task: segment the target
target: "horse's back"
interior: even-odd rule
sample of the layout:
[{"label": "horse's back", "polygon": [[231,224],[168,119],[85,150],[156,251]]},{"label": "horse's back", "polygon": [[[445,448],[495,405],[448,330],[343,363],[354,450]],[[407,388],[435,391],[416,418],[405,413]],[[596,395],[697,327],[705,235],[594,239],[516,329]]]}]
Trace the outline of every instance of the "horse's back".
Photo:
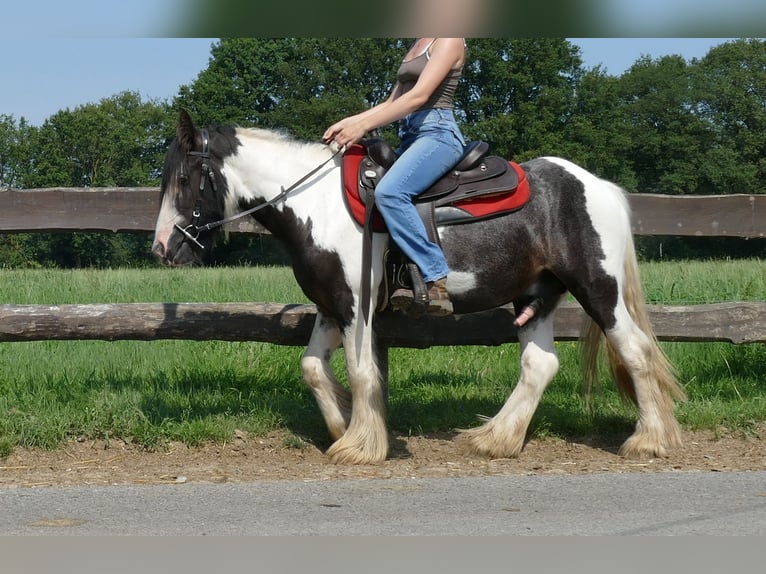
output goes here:
[{"label": "horse's back", "polygon": [[535,174],[547,185],[536,186],[535,191],[562,194],[576,191],[582,194],[585,200],[609,205],[611,209],[629,213],[629,205],[627,201],[625,190],[613,182],[602,178],[571,161],[560,157],[552,156],[543,156],[521,164],[528,175]]}]

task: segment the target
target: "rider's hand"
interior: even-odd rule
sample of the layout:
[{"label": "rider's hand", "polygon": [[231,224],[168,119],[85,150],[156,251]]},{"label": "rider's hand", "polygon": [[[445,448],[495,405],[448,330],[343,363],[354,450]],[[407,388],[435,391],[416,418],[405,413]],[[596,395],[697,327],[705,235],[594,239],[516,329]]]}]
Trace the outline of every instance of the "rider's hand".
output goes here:
[{"label": "rider's hand", "polygon": [[365,126],[359,121],[352,117],[349,117],[335,123],[326,130],[322,138],[325,143],[329,143],[333,141],[340,147],[347,147],[357,142],[363,138],[366,132]]}]

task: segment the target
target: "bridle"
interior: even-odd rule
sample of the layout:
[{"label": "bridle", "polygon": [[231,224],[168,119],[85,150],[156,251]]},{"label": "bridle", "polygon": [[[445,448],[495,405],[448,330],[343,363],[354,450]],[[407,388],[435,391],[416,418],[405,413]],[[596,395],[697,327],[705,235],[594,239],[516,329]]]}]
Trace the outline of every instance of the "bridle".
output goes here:
[{"label": "bridle", "polygon": [[209,179],[214,192],[217,192],[217,186],[215,177],[215,173],[209,164],[210,157],[209,148],[209,135],[207,129],[201,129],[202,147],[202,151],[188,151],[187,156],[184,160],[183,167],[188,172],[188,156],[199,157],[202,159],[200,180],[198,194],[195,203],[190,224],[185,227],[175,224],[175,228],[181,232],[186,238],[194,243],[203,250],[204,246],[198,240],[200,234],[205,226],[199,227],[199,221],[206,182]]},{"label": "bridle", "polygon": [[338,149],[331,156],[286,189],[282,185],[279,195],[254,207],[223,219],[205,224],[199,225],[201,214],[202,201],[206,183],[209,179],[214,192],[218,191],[214,170],[210,167],[209,134],[206,129],[201,129],[202,151],[189,151],[183,165],[187,165],[188,156],[202,158],[199,191],[192,214],[191,223],[185,227],[175,224],[175,228],[185,236],[185,238],[204,250],[204,246],[199,241],[199,237],[202,232],[208,232],[265,208],[276,204],[284,200],[287,195],[315,174],[344,150],[345,146]]}]

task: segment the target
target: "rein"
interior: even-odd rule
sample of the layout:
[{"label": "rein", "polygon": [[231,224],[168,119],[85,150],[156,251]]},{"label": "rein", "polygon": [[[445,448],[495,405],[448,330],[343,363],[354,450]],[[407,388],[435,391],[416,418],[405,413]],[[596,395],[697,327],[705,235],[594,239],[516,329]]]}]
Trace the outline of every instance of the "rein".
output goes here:
[{"label": "rein", "polygon": [[192,216],[192,222],[184,228],[175,223],[175,228],[179,231],[188,239],[204,250],[204,246],[197,240],[201,233],[213,230],[224,225],[256,212],[262,209],[276,204],[285,199],[287,195],[315,174],[344,150],[345,146],[338,149],[331,156],[291,185],[286,189],[281,185],[280,193],[272,199],[247,210],[240,212],[226,218],[200,226],[197,223],[201,214],[202,197],[205,186],[205,180],[209,178],[214,191],[218,191],[214,173],[206,161],[210,158],[208,131],[202,128],[201,132],[203,141],[202,151],[189,151],[188,155],[199,157],[203,159],[201,167],[202,173],[200,180],[199,193]]}]

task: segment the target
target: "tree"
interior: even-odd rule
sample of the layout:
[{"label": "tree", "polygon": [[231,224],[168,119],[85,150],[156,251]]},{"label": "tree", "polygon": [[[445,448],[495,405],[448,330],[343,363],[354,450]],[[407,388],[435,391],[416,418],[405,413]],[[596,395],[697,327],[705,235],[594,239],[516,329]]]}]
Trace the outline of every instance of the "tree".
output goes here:
[{"label": "tree", "polygon": [[699,112],[702,119],[710,125],[714,135],[709,160],[702,168],[705,180],[698,191],[702,193],[766,193],[766,76],[766,40],[751,39],[728,42],[710,50],[706,56],[696,63],[693,81],[699,103]]},{"label": "tree", "polygon": [[[209,65],[191,85],[182,87],[173,107],[186,107],[201,123],[231,123],[249,126],[285,129],[301,139],[316,140],[329,124],[348,114],[359,112],[388,97],[395,81],[395,72],[410,43],[405,39],[268,39],[235,38],[223,39],[213,47]],[[455,102],[457,114],[468,137],[486,139],[500,155],[528,157],[542,153],[565,153],[570,145],[565,136],[576,86],[582,72],[578,49],[565,39],[472,39],[468,41],[467,62]],[[395,141],[395,125],[382,131]]]},{"label": "tree", "polygon": [[456,99],[457,114],[464,122],[464,131],[469,138],[487,140],[499,155],[521,159],[553,154],[566,155],[569,143],[566,139],[566,125],[571,115],[577,84],[582,73],[582,64],[578,49],[565,39],[547,38],[529,38],[513,39],[492,38],[469,40],[466,66]]},{"label": "tree", "polygon": [[[455,112],[467,139],[482,139],[491,143],[493,153],[520,161],[542,155],[561,155],[632,191],[678,194],[707,193],[766,193],[766,41],[739,40],[714,47],[703,59],[687,62],[679,56],[640,59],[621,77],[607,75],[598,68],[584,71],[578,48],[562,38],[474,38],[467,41],[467,61],[455,100]],[[329,124],[387,98],[395,81],[395,72],[412,40],[377,38],[224,38],[213,45],[208,65],[188,86],[181,86],[172,106],[165,102],[143,102],[137,93],[124,92],[95,103],[56,113],[39,128],[0,114],[0,188],[22,187],[152,186],[159,182],[165,150],[174,133],[179,106],[189,109],[199,124],[221,123],[286,130],[299,139],[316,142]],[[149,260],[147,236],[82,234],[48,236],[35,234],[14,236],[0,243],[0,263],[56,265],[117,265]],[[380,130],[391,144],[398,142],[395,123]]]},{"label": "tree", "polygon": [[30,140],[33,129],[24,118],[16,122],[13,116],[0,114],[0,189],[19,188],[22,177],[26,173],[30,150]]},{"label": "tree", "polygon": [[606,75],[599,67],[585,72],[578,83],[574,97],[572,113],[566,125],[566,138],[569,143],[567,158],[581,165],[599,176],[615,182],[627,189],[636,189],[637,183],[636,176],[627,160],[631,143],[630,135],[626,127],[624,108],[620,102],[619,78]]},{"label": "tree", "polygon": [[356,113],[387,97],[393,84],[396,64],[404,53],[403,43],[395,40],[375,39],[274,39],[230,38],[220,40],[212,49],[209,65],[191,85],[181,87],[174,103],[175,108],[185,107],[201,124],[225,123],[274,129],[284,129],[301,139],[317,141],[328,125],[348,113]]},{"label": "tree", "polygon": [[645,57],[636,62],[619,80],[625,118],[624,128],[630,139],[625,159],[637,177],[637,191],[649,193],[682,194],[694,193],[700,188],[702,169],[707,159],[707,153],[713,142],[713,132],[710,125],[699,116],[697,102],[691,86],[693,69],[681,56],[666,56],[655,60]]},{"label": "tree", "polygon": [[87,104],[73,110],[60,111],[45,121],[35,134],[33,164],[24,181],[25,187],[71,186],[76,187],[105,186],[141,186],[157,184],[163,154],[175,120],[166,104],[142,102],[139,93],[123,92],[94,104]]}]

